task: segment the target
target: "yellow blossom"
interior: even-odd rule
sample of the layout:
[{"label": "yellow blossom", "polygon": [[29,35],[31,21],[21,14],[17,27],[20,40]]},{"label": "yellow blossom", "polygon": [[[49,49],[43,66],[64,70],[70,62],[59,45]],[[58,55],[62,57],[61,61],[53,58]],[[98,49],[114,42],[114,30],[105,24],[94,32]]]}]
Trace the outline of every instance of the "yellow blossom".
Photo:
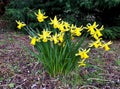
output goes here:
[{"label": "yellow blossom", "polygon": [[59,28],[59,19],[58,21],[56,15],[53,20],[51,19],[49,20],[51,20],[50,24],[52,24],[54,28]]},{"label": "yellow blossom", "polygon": [[98,37],[101,37],[102,35],[103,34],[99,31],[101,30],[96,30],[96,33]]},{"label": "yellow blossom", "polygon": [[63,24],[66,30],[67,28],[69,31],[68,27],[69,29],[70,24],[67,22],[63,21]]},{"label": "yellow blossom", "polygon": [[94,34],[95,32],[95,28],[99,27],[98,26],[98,24],[97,26],[95,21],[92,26],[90,23],[88,24],[87,25],[88,32],[90,32],[90,34]]},{"label": "yellow blossom", "polygon": [[51,41],[55,42],[53,43],[56,44],[60,41],[58,39],[58,35],[59,34],[55,33],[56,34],[51,37]]},{"label": "yellow blossom", "polygon": [[59,32],[63,32],[62,33],[66,31],[64,27],[63,22],[60,24],[59,23],[58,29],[61,31]]},{"label": "yellow blossom", "polygon": [[77,28],[79,27],[75,28],[74,32],[76,36],[80,36],[82,34],[81,31],[83,30],[82,25],[81,27]]},{"label": "yellow blossom", "polygon": [[95,40],[98,40],[99,38],[95,32],[92,36],[92,38],[93,36]]},{"label": "yellow blossom", "polygon": [[36,37],[32,37],[30,36],[28,37],[32,39],[31,40],[30,44],[34,46],[35,45],[37,40]]},{"label": "yellow blossom", "polygon": [[62,43],[64,40],[64,33],[60,33],[59,35],[58,33],[58,40]]},{"label": "yellow blossom", "polygon": [[40,40],[41,38],[43,42],[47,42],[48,40],[51,36],[51,34],[50,36],[51,32],[44,29],[43,28],[42,34],[39,34]]},{"label": "yellow blossom", "polygon": [[39,22],[43,22],[44,20],[45,19],[49,16],[45,16],[44,17],[45,13],[42,13],[39,8],[38,13],[39,14],[35,13],[36,17],[37,15],[37,19]]},{"label": "yellow blossom", "polygon": [[62,21],[63,22],[59,23],[58,30],[59,28],[60,32],[64,33],[64,32],[69,30],[68,26],[70,25],[66,22]]},{"label": "yellow blossom", "polygon": [[72,36],[75,35],[75,30],[77,27],[76,26],[72,24],[70,27],[70,31]]},{"label": "yellow blossom", "polygon": [[71,39],[72,40],[74,40],[75,30],[77,27],[76,26],[72,24],[70,27]]},{"label": "yellow blossom", "polygon": [[25,26],[27,25],[23,22],[17,21],[15,22],[18,24],[17,28],[20,29]]},{"label": "yellow blossom", "polygon": [[91,34],[97,41],[102,35],[102,34],[99,29],[95,29],[97,30],[93,33],[95,34]]},{"label": "yellow blossom", "polygon": [[77,66],[86,66],[85,62],[84,64],[85,59],[81,60],[83,61],[77,62],[80,64]]},{"label": "yellow blossom", "polygon": [[103,48],[105,49],[105,51],[111,50],[110,49],[109,45],[113,43],[110,41],[108,42],[103,44],[102,47]]},{"label": "yellow blossom", "polygon": [[87,54],[90,50],[91,49],[86,50],[85,48],[85,50],[81,49],[78,50],[80,51],[76,54],[74,55],[79,56],[82,58],[80,59],[85,59],[89,58],[88,54]]},{"label": "yellow blossom", "polygon": [[94,42],[90,43],[89,42],[89,47],[93,47],[94,46],[96,48],[100,47],[102,44],[100,40],[102,39],[99,39]]},{"label": "yellow blossom", "polygon": [[96,23],[95,21],[92,26],[89,22],[87,25],[86,30],[87,28],[89,33],[90,31],[90,35],[96,39],[97,41],[102,35],[101,31],[105,28],[103,26],[100,28],[99,29],[97,28],[98,26]]}]

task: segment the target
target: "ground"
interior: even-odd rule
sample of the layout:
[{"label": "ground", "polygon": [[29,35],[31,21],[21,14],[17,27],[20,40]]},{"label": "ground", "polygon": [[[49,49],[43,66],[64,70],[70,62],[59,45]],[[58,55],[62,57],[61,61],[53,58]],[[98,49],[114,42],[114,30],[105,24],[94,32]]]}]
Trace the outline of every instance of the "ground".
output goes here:
[{"label": "ground", "polygon": [[[72,75],[76,75],[76,78],[75,77],[71,78],[72,74],[68,77],[67,76],[67,80],[64,79],[64,77],[61,79],[53,78],[51,77],[45,72],[43,67],[42,64],[37,61],[37,59],[32,56],[27,50],[27,48],[29,48],[34,51],[33,47],[28,43],[30,42],[28,36],[23,34],[18,31],[4,31],[4,29],[2,30],[0,30],[0,89],[120,89],[120,40],[114,40],[112,46],[111,44],[111,49],[109,52],[105,52],[102,50],[98,51],[94,49],[91,52],[91,57],[88,62],[89,62],[92,66],[85,68],[86,67],[81,68],[81,70],[77,71],[77,75],[75,74]],[[96,65],[97,66],[94,66],[92,65]],[[79,78],[79,79],[75,79],[77,78]],[[78,81],[81,80],[83,81]]]}]

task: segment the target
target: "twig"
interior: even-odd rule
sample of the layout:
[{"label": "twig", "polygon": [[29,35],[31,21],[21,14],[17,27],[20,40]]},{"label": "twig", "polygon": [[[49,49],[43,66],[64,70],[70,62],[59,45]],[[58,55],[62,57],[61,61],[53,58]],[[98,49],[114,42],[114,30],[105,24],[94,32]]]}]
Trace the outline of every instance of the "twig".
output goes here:
[{"label": "twig", "polygon": [[93,80],[100,81],[109,82],[113,83],[114,81],[102,79],[96,78],[90,78],[86,80]]},{"label": "twig", "polygon": [[0,85],[0,87],[7,87],[9,85],[7,84],[4,84]]},{"label": "twig", "polygon": [[88,87],[89,88],[98,89],[100,89],[94,86],[88,85],[86,85],[81,87],[78,89],[83,89]]}]

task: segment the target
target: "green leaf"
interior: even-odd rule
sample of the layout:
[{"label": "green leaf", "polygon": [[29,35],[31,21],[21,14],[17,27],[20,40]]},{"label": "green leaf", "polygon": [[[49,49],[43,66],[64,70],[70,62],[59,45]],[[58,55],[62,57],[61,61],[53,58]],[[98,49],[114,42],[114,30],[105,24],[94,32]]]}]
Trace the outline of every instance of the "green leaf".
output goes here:
[{"label": "green leaf", "polygon": [[0,77],[0,81],[4,80],[4,78],[2,77]]},{"label": "green leaf", "polygon": [[11,88],[12,88],[16,85],[14,83],[10,83],[9,86]]}]

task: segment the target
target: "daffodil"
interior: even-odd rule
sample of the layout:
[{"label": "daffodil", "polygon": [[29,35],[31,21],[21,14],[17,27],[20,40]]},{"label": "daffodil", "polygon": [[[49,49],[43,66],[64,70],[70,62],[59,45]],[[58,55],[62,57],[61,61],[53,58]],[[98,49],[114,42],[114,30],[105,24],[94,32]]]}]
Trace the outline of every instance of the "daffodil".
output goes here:
[{"label": "daffodil", "polygon": [[64,40],[64,33],[59,33],[58,36],[58,40],[62,43]]},{"label": "daffodil", "polygon": [[49,20],[51,20],[50,24],[53,25],[54,28],[59,28],[59,19],[58,21],[56,15],[53,20],[51,19]]},{"label": "daffodil", "polygon": [[96,33],[98,37],[101,37],[102,35],[103,34],[99,31],[101,30],[96,30]]},{"label": "daffodil", "polygon": [[99,27],[98,26],[98,24],[97,26],[95,21],[92,26],[89,22],[87,25],[88,32],[90,32],[90,34],[94,34],[95,32],[95,28]]},{"label": "daffodil", "polygon": [[21,28],[27,25],[23,22],[18,21],[16,20],[17,25],[18,24],[17,28],[19,29],[23,29]]},{"label": "daffodil", "polygon": [[51,37],[51,41],[55,42],[53,43],[56,44],[60,41],[58,39],[58,35],[59,34],[55,33],[56,34]]},{"label": "daffodil", "polygon": [[85,62],[84,64],[85,59],[81,60],[83,61],[77,62],[80,64],[77,66],[86,66]]},{"label": "daffodil", "polygon": [[98,26],[96,23],[95,21],[92,26],[89,22],[87,25],[87,27],[84,27],[89,30],[87,31],[91,33],[89,34],[97,40],[102,36],[102,35],[101,31],[105,28],[103,26],[100,28],[99,29],[97,28]]},{"label": "daffodil", "polygon": [[91,43],[89,43],[89,47],[93,47],[94,46],[96,48],[100,47],[101,45],[102,47],[102,44],[100,40],[102,39],[99,39]]},{"label": "daffodil", "polygon": [[82,58],[80,59],[85,59],[89,58],[88,54],[87,54],[90,50],[89,48],[88,50],[84,49],[86,50],[82,49],[77,50],[80,51],[74,55],[79,56]]},{"label": "daffodil", "polygon": [[81,31],[83,30],[82,26],[80,27],[75,28],[74,32],[76,36],[80,36],[82,34]]},{"label": "daffodil", "polygon": [[97,30],[93,33],[95,34],[91,34],[93,38],[94,37],[97,41],[102,35],[102,34],[99,29],[95,29]]},{"label": "daffodil", "polygon": [[68,22],[63,21],[63,24],[66,30],[67,28],[69,31],[68,27],[69,29],[70,25]]},{"label": "daffodil", "polygon": [[96,40],[100,39],[99,38],[95,32],[93,35],[92,33],[92,37]]},{"label": "daffodil", "polygon": [[73,23],[70,27],[70,31],[73,35],[74,33],[74,29],[75,31],[76,27]]},{"label": "daffodil", "polygon": [[110,41],[108,42],[103,44],[102,47],[103,48],[105,49],[105,51],[111,50],[110,49],[109,45],[113,43]]},{"label": "daffodil", "polygon": [[38,34],[40,39],[42,39],[43,42],[47,42],[48,40],[51,36],[50,33],[51,35],[51,31],[46,31],[48,30],[43,29],[42,34]]},{"label": "daffodil", "polygon": [[66,31],[64,27],[63,22],[59,24],[58,28],[60,31],[60,32],[64,33]]},{"label": "daffodil", "polygon": [[33,37],[29,36],[29,37],[31,40],[30,44],[34,46],[35,45],[37,41],[36,37]]},{"label": "daffodil", "polygon": [[43,22],[44,20],[45,19],[49,16],[45,16],[45,13],[42,13],[40,9],[38,11],[38,15],[36,12],[35,15],[37,16],[37,20],[40,22]]},{"label": "daffodil", "polygon": [[[70,27],[71,38],[74,39],[75,31],[75,30],[77,27],[76,26],[72,24]],[[77,31],[76,32],[77,34]]]}]

